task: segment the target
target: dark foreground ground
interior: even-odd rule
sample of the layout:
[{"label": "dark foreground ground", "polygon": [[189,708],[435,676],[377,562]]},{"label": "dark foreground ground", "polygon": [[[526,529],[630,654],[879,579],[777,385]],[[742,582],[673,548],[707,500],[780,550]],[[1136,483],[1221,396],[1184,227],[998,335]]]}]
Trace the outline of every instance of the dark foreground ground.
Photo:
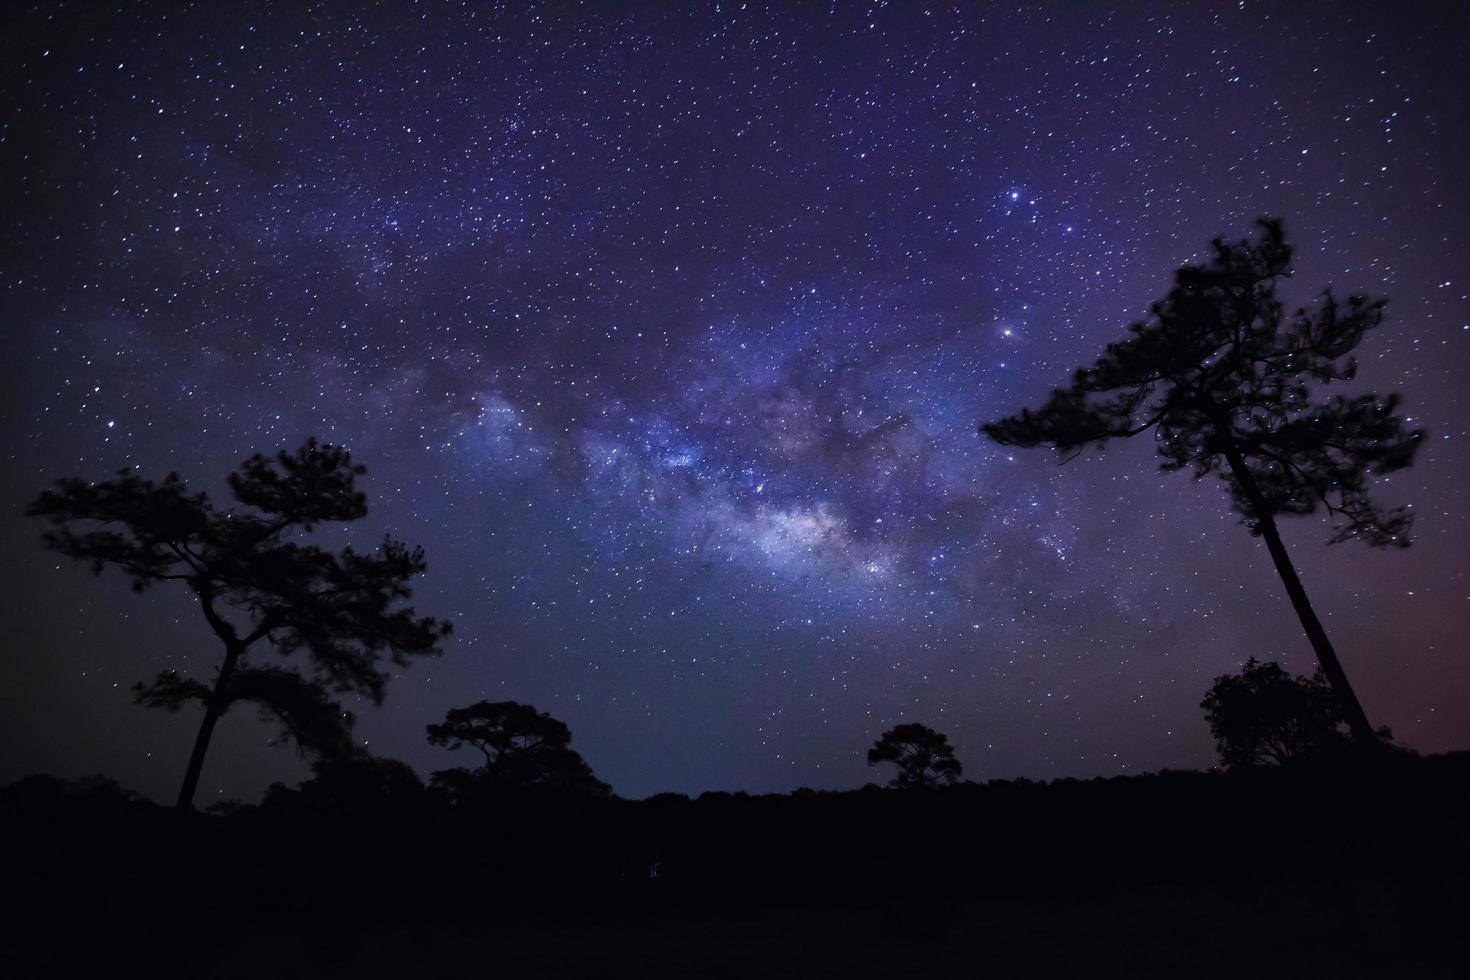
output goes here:
[{"label": "dark foreground ground", "polygon": [[913,794],[874,790],[768,797],[721,794],[587,803],[545,798],[498,799],[455,810],[426,796],[327,799],[188,818],[111,793],[33,779],[0,792],[5,892],[15,908],[5,920],[0,976],[352,977],[1460,977],[1470,975],[1470,854],[1464,807],[1470,758],[1458,755],[1252,774],[1175,773],[1091,782],[995,783]]}]

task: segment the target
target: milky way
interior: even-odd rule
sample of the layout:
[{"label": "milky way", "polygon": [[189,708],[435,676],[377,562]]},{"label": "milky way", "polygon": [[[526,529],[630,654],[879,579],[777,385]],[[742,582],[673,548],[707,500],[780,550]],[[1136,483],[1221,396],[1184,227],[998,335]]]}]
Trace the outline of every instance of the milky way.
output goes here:
[{"label": "milky way", "polygon": [[[369,468],[366,542],[388,531],[424,546],[431,564],[415,603],[456,625],[444,658],[397,674],[382,708],[359,707],[368,748],[430,770],[455,761],[425,744],[423,725],[478,698],[524,700],[567,721],[589,763],[621,793],[860,786],[867,745],[895,721],[923,721],[950,734],[970,778],[1093,776],[1210,764],[1212,748],[1197,705],[1211,679],[1252,655],[1309,671],[1313,662],[1260,543],[1244,532],[1218,484],[1158,473],[1146,439],[1068,463],[987,443],[976,425],[1037,401],[1121,332],[1217,234],[1242,238],[1260,214],[1282,216],[1299,255],[1288,293],[1304,303],[1325,285],[1389,296],[1389,321],[1364,342],[1360,386],[1399,391],[1430,436],[1416,467],[1380,489],[1419,513],[1416,547],[1392,555],[1324,544],[1330,529],[1312,519],[1287,522],[1290,546],[1372,718],[1421,751],[1464,746],[1470,737],[1467,566],[1465,382],[1470,376],[1468,19],[1459,8],[1032,5],[986,11],[666,5],[651,8],[204,4],[114,11],[48,4],[4,15],[3,239],[5,650],[0,662],[0,775],[103,772],[164,799],[179,777],[195,719],[133,708],[128,685],[167,666],[208,675],[215,657],[189,603],[162,590],[139,597],[46,554],[20,508],[53,477],[173,469],[214,491],[239,458],[318,437],[348,445]],[[244,713],[222,726],[202,795],[246,797],[305,768]]]}]

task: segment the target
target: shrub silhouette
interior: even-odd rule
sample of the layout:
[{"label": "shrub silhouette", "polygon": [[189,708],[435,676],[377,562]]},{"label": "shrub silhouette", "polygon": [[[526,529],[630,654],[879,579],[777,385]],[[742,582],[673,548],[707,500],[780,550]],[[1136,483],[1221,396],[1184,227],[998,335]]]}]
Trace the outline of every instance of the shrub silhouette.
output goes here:
[{"label": "shrub silhouette", "polygon": [[359,821],[386,814],[395,814],[419,804],[424,796],[424,785],[416,772],[408,765],[398,760],[360,754],[352,756],[320,758],[313,765],[313,777],[294,790],[277,783],[270,787],[263,802],[265,809],[349,814]]},{"label": "shrub silhouette", "polygon": [[[1219,675],[1201,703],[1223,765],[1232,768],[1285,764],[1322,755],[1347,745],[1341,706],[1319,669],[1310,677],[1291,675],[1275,662],[1262,663],[1250,657],[1239,674]],[[1384,727],[1377,734],[1386,741],[1391,733]]]}]

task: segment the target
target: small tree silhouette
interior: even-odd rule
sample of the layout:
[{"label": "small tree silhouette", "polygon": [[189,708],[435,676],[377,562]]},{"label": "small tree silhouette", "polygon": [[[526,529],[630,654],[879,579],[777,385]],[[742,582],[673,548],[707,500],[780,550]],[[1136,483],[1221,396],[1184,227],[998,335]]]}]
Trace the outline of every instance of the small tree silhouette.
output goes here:
[{"label": "small tree silhouette", "polygon": [[[1282,764],[1325,753],[1346,743],[1341,706],[1319,668],[1311,677],[1293,676],[1275,662],[1261,663],[1250,657],[1239,674],[1219,675],[1201,703],[1223,765],[1231,768]],[[1379,729],[1379,737],[1389,737],[1388,729]]]},{"label": "small tree silhouette", "polygon": [[[212,686],[170,671],[134,688],[138,703],[174,711],[195,700],[205,708],[177,801],[178,808],[190,809],[215,724],[233,704],[250,701],[283,725],[282,737],[322,756],[350,752],[352,716],[331,699],[330,692],[361,694],[380,704],[389,675],[378,664],[384,654],[400,666],[411,656],[436,654],[450,624],[420,617],[401,603],[412,595],[407,582],[426,568],[422,552],[387,537],[373,554],[347,547],[335,554],[299,540],[322,523],[356,521],[367,514],[366,498],[354,485],[366,468],[353,464],[347,450],[310,440],[293,454],[250,456],[228,480],[238,506],[219,511],[204,493],[191,493],[176,472],[157,484],[123,469],[114,480],[98,483],[68,477],[30,503],[27,512],[53,524],[44,541],[54,550],[89,563],[97,575],[111,565],[130,577],[138,593],[158,582],[178,581],[188,588],[225,652]],[[282,656],[305,652],[313,676],[285,667],[251,662],[250,655],[262,643]]]},{"label": "small tree silhouette", "polygon": [[1153,430],[1164,471],[1192,468],[1196,479],[1218,472],[1252,533],[1262,537],[1355,740],[1371,744],[1377,739],[1284,547],[1274,518],[1324,509],[1340,521],[1330,542],[1356,538],[1375,546],[1408,546],[1409,510],[1382,510],[1370,500],[1367,478],[1410,466],[1423,435],[1396,415],[1398,398],[1363,394],[1313,402],[1307,385],[1352,379],[1357,365],[1351,354],[1366,332],[1380,323],[1385,302],[1354,295],[1341,303],[1327,290],[1315,310],[1301,308],[1289,315],[1275,293],[1279,279],[1288,275],[1291,255],[1279,220],[1262,219],[1260,240],[1228,243],[1216,238],[1208,264],[1181,268],[1168,295],[1151,307],[1151,320],[1132,324],[1130,338],[1110,345],[1094,366],[1076,371],[1070,388],[1055,390],[1042,408],[981,426],[981,431],[1003,445],[1056,447],[1065,462],[1088,446]]},{"label": "small tree silhouette", "polygon": [[880,763],[894,763],[899,770],[889,784],[896,788],[929,788],[941,783],[953,783],[962,773],[962,768],[947,737],[922,724],[910,723],[899,725],[883,733],[868,752],[867,759],[869,767]]},{"label": "small tree silhouette", "polygon": [[433,782],[461,799],[474,789],[513,790],[542,787],[596,796],[610,795],[610,787],[598,780],[580,754],[570,748],[571,732],[564,723],[525,704],[512,701],[498,702],[481,701],[469,706],[449,710],[443,723],[427,725],[428,742],[455,751],[467,744],[484,754],[484,764],[476,770],[454,769],[434,773]]}]

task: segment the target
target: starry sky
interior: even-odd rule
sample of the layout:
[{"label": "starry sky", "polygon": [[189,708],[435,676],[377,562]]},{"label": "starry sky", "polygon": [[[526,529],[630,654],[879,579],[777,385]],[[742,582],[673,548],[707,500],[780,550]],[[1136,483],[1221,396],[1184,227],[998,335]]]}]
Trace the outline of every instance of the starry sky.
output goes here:
[{"label": "starry sky", "polygon": [[[416,606],[455,623],[445,655],[396,674],[382,709],[359,708],[367,747],[429,771],[463,761],[425,743],[424,724],[479,698],[524,700],[568,722],[587,761],[622,794],[853,787],[878,778],[864,751],[885,727],[920,720],[949,734],[970,778],[1089,776],[1210,765],[1213,748],[1198,705],[1212,678],[1254,655],[1309,672],[1312,657],[1261,543],[1245,533],[1219,485],[1157,472],[1147,437],[1071,462],[989,444],[975,425],[1041,400],[1167,289],[1173,270],[1265,213],[1282,217],[1299,256],[1286,295],[1304,303],[1325,285],[1389,296],[1388,321],[1363,343],[1359,387],[1403,392],[1407,414],[1430,432],[1416,466],[1380,488],[1385,501],[1416,506],[1416,546],[1393,554],[1326,544],[1329,526],[1309,517],[1282,528],[1371,719],[1422,752],[1470,747],[1466,380],[1470,378],[1469,12],[1460,4],[796,4],[73,4],[8,5],[0,82],[0,546],[6,554],[0,620],[0,775],[105,773],[164,801],[174,794],[198,718],[133,707],[128,686],[169,666],[208,677],[218,653],[191,603],[164,588],[138,597],[45,551],[23,505],[56,476],[178,471],[211,491],[245,454],[293,447],[311,435],[348,445],[367,467],[371,514],[349,537],[370,544],[387,530],[427,550]],[[220,724],[200,799],[248,798],[307,769],[244,709]]]}]

